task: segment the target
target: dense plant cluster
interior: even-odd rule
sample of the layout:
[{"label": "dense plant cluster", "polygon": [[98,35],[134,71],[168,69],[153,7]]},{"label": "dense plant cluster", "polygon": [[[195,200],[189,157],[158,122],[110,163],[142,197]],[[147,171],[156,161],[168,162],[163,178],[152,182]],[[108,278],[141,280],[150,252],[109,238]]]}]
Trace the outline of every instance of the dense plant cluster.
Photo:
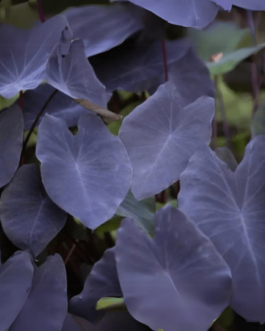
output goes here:
[{"label": "dense plant cluster", "polygon": [[44,0],[25,2],[2,0],[0,4],[0,196],[0,331],[104,331],[121,330],[208,331],[262,330],[265,319],[265,54],[265,0],[145,0],[117,1],[99,5],[86,1],[77,5],[68,1],[64,11]]}]

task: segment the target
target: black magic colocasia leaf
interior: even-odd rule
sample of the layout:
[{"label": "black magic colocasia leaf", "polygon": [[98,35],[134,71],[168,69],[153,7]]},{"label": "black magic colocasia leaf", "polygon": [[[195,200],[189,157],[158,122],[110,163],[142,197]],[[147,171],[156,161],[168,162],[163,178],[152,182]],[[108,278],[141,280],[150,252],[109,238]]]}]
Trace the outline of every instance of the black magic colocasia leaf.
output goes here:
[{"label": "black magic colocasia leaf", "polygon": [[47,195],[44,189],[41,180],[40,171],[37,164],[25,165],[19,168],[14,178],[2,194],[0,202],[0,217],[2,226],[4,231],[7,236],[15,245],[21,249],[29,249],[35,257],[37,256],[58,233],[63,227],[66,221],[66,213],[53,203]]},{"label": "black magic colocasia leaf", "polygon": [[122,143],[118,137],[111,134],[100,118],[97,116],[85,114],[80,117],[78,125],[79,132],[74,136],[68,129],[65,121],[46,114],[39,127],[36,155],[41,162],[41,173],[44,186],[48,194],[53,201],[64,210],[77,218],[89,228],[94,229],[101,225],[114,215],[118,207],[124,199],[131,185],[132,169],[128,155]]},{"label": "black magic colocasia leaf", "polygon": [[243,161],[239,164],[234,172],[223,162],[218,158],[210,148],[204,147],[192,156],[187,167],[180,177],[181,188],[178,198],[180,210],[184,211],[195,223],[203,233],[209,237],[232,271],[233,293],[230,306],[239,314],[249,321],[264,323],[265,319],[264,311],[265,301],[264,293],[265,285],[265,248],[264,244],[265,236],[265,178],[264,174],[265,158],[265,136],[258,136],[250,142],[246,148]]},{"label": "black magic colocasia leaf", "polygon": [[61,37],[61,33],[68,24],[67,20],[64,16],[58,15],[48,20],[43,24],[39,22],[32,28],[28,30],[23,30],[9,25],[1,24],[0,29],[0,95],[6,98],[11,98],[19,92],[23,90],[35,89],[45,78],[45,70],[47,61],[52,50]]},{"label": "black magic colocasia leaf", "polygon": [[[219,8],[213,1],[209,0],[191,0],[187,1],[169,0],[130,0],[131,2],[148,10],[159,16],[164,19],[170,23],[187,27],[192,27],[201,29],[208,25],[215,17],[217,13]],[[117,0],[120,1],[128,1],[126,0]]]},{"label": "black magic colocasia leaf", "polygon": [[[151,89],[156,89],[160,84],[164,83],[164,64],[162,46],[161,40],[146,45],[134,43],[127,44],[127,42],[109,51],[91,58],[90,60],[93,67],[98,78],[106,87],[107,91],[111,92],[117,89],[133,92],[137,92]],[[175,41],[166,41],[167,57],[168,66],[176,62],[184,56],[188,50],[189,46],[186,40],[177,40]]]},{"label": "black magic colocasia leaf", "polygon": [[3,331],[7,330],[14,321],[23,307],[28,297],[32,283],[34,268],[32,263],[32,259],[29,253],[25,252],[17,252],[3,264],[0,267],[0,330]]},{"label": "black magic colocasia leaf", "polygon": [[24,128],[22,112],[16,104],[10,108],[5,110],[0,113],[0,149],[1,153],[0,158],[0,187],[2,187],[10,182],[19,164],[20,157],[22,149],[23,141],[23,136]]},{"label": "black magic colocasia leaf", "polygon": [[45,262],[39,267],[35,269],[32,285],[28,298],[18,316],[9,329],[9,331],[20,331],[24,330],[31,331],[59,331],[62,329],[65,318],[67,314],[67,293],[66,274],[64,264],[60,256],[56,254],[53,256],[49,256]]},{"label": "black magic colocasia leaf", "polygon": [[87,321],[79,317],[69,314],[66,317],[62,331],[122,331],[152,331],[147,326],[138,322],[125,310],[123,311],[113,311],[107,312],[103,318],[98,324],[94,325]]},{"label": "black magic colocasia leaf", "polygon": [[232,4],[236,6],[250,10],[259,11],[265,11],[265,2],[262,0],[231,0]]},{"label": "black magic colocasia leaf", "polygon": [[117,273],[115,258],[115,248],[106,250],[101,260],[95,264],[85,283],[83,291],[78,295],[72,298],[69,304],[69,310],[71,313],[84,318],[89,321],[93,323],[98,322],[105,315],[105,311],[103,310],[96,311],[96,305],[99,300],[104,297],[123,297],[121,290]]},{"label": "black magic colocasia leaf", "polygon": [[69,9],[64,13],[67,18],[75,39],[78,38],[83,39],[86,57],[89,57],[106,51],[120,44],[135,32],[140,30],[144,27],[143,23],[135,11],[131,10],[133,5],[129,6],[121,4],[117,4],[113,5],[99,6],[93,5],[85,6],[81,6]]},{"label": "black magic colocasia leaf", "polygon": [[179,179],[181,173],[187,165],[190,157],[200,146],[209,144],[212,130],[211,125],[214,113],[214,99],[210,97],[201,97],[194,102],[184,107],[180,104],[178,90],[176,86],[173,82],[167,82],[159,87],[156,93],[135,109],[125,118],[120,129],[119,136],[127,150],[133,167],[133,176],[131,190],[138,201],[158,193],[165,189]]},{"label": "black magic colocasia leaf", "polygon": [[[47,113],[57,118],[65,119],[68,127],[73,127],[77,125],[80,115],[83,114],[88,113],[96,115],[97,114],[86,109],[80,105],[70,97],[59,91],[58,90],[53,98],[49,103],[46,108],[44,112],[38,119],[36,126],[38,127],[44,115]],[[48,84],[41,84],[34,90],[27,91],[23,96],[23,111],[22,109],[24,120],[24,129],[29,130],[36,119],[39,113],[51,95],[55,92],[55,88],[54,88]]]},{"label": "black magic colocasia leaf", "polygon": [[179,211],[169,205],[157,212],[155,218],[155,234],[153,240],[149,237],[129,219],[125,219],[119,229],[115,251],[116,266],[125,304],[132,316],[138,321],[147,325],[154,330],[163,329],[167,331],[183,330],[188,331],[204,331],[208,329],[213,320],[217,318],[228,304],[231,292],[231,275],[228,266],[219,254],[210,240],[199,231],[192,221]]}]

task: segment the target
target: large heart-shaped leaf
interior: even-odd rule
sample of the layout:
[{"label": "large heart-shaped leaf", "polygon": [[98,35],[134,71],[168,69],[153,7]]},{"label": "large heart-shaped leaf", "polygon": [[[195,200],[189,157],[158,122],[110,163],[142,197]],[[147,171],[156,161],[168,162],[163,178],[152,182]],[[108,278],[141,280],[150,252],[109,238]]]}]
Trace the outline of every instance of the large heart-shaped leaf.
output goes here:
[{"label": "large heart-shaped leaf", "polygon": [[23,306],[26,301],[29,294],[32,282],[34,269],[31,258],[30,254],[26,252],[17,252],[10,258],[4,264],[0,265],[0,298],[1,296],[0,305],[0,330],[7,330],[13,322],[19,313]]},{"label": "large heart-shaped leaf", "polygon": [[156,213],[155,220],[155,235],[153,240],[137,227],[132,220],[126,219],[119,228],[115,254],[118,274],[126,306],[134,318],[147,325],[154,330],[161,329],[169,331],[181,330],[190,331],[204,331],[208,329],[213,320],[217,318],[227,305],[230,295],[231,277],[229,268],[214,247],[210,240],[204,236],[186,216],[171,206],[167,206]]},{"label": "large heart-shaped leaf", "polygon": [[23,113],[25,130],[29,130],[37,117],[38,119],[36,126],[38,126],[43,116],[47,113],[55,117],[64,119],[66,122],[68,127],[73,127],[77,125],[80,115],[86,113],[96,114],[87,110],[76,102],[70,97],[59,91],[55,95],[49,103],[46,108],[43,114],[38,118],[38,115],[48,100],[55,91],[53,87],[48,84],[42,84],[34,90],[28,91],[23,95]]},{"label": "large heart-shaped leaf", "polygon": [[58,254],[47,258],[44,264],[35,269],[31,291],[25,304],[15,321],[10,328],[9,331],[19,331],[23,330],[32,331],[57,331],[62,329],[67,312],[67,293],[66,274],[64,264],[60,256]]},{"label": "large heart-shaped leaf", "polygon": [[265,302],[264,294],[265,290],[265,248],[264,244],[265,236],[265,178],[264,174],[265,156],[265,136],[259,136],[250,142],[246,149],[244,159],[233,173],[210,149],[205,147],[193,155],[186,169],[181,176],[181,189],[179,195],[179,206],[212,241],[217,249],[231,268],[233,284],[233,294],[230,306],[239,314],[250,321],[265,322],[264,308]]},{"label": "large heart-shaped leaf", "polygon": [[36,154],[38,158],[42,163],[41,170],[43,182],[47,193],[56,204],[69,213],[77,218],[89,228],[94,229],[105,222],[113,216],[121,202],[123,201],[129,189],[131,183],[132,169],[126,150],[119,138],[111,134],[100,118],[96,116],[86,114],[81,116],[78,125],[79,130],[76,136],[72,135],[65,122],[50,115],[46,114],[39,127],[39,131]]},{"label": "large heart-shaped leaf", "polygon": [[27,89],[35,89],[45,78],[45,67],[49,56],[56,43],[60,40],[61,32],[68,24],[66,18],[63,16],[58,15],[48,20],[42,24],[40,22],[36,23],[34,27],[28,30],[24,30],[8,25],[1,25],[0,30],[0,42],[1,46],[0,51],[0,94],[6,98],[10,98],[14,96],[20,91]]},{"label": "large heart-shaped leaf", "polygon": [[1,153],[0,158],[0,187],[6,185],[12,178],[18,166],[22,149],[24,128],[22,112],[16,104],[9,109],[4,110],[0,114],[0,149]]},{"label": "large heart-shaped leaf", "polygon": [[[167,21],[172,24],[184,26],[188,27],[192,27],[201,29],[208,25],[215,17],[218,11],[218,7],[213,1],[209,0],[190,0],[186,1],[166,0],[163,1],[159,0],[130,0],[131,2],[148,10],[159,16]],[[126,0],[118,0],[121,1],[128,1]]]},{"label": "large heart-shaped leaf", "polygon": [[[163,51],[161,40],[152,43],[148,43],[145,45],[134,42],[125,43],[107,52],[91,58],[90,60],[96,74],[102,83],[106,86],[107,90],[111,92],[118,89],[135,92],[156,88],[165,81]],[[189,46],[186,40],[177,40],[173,41],[166,41],[167,59],[168,66],[182,58],[188,50]]]},{"label": "large heart-shaped leaf", "polygon": [[104,254],[102,259],[94,265],[92,270],[85,283],[83,291],[78,295],[71,299],[69,308],[71,313],[84,318],[93,323],[97,322],[99,320],[104,316],[105,312],[104,310],[96,310],[96,305],[99,300],[104,297],[122,297],[122,292],[120,286],[116,268],[115,256],[115,252],[114,248],[106,250]]},{"label": "large heart-shaped leaf", "polygon": [[74,38],[79,38],[84,41],[86,57],[89,57],[106,51],[120,44],[131,35],[137,31],[141,30],[144,26],[137,13],[133,10],[132,6],[126,6],[122,4],[116,4],[112,6],[99,6],[93,5],[85,6],[81,6],[69,9],[64,13],[68,20],[70,26],[73,32]]},{"label": "large heart-shaped leaf", "polygon": [[227,10],[231,10],[232,4],[231,0],[213,0],[213,1],[224,9]]},{"label": "large heart-shaped leaf", "polygon": [[18,170],[12,181],[2,194],[0,202],[0,216],[2,225],[5,233],[12,242],[18,247],[22,249],[29,249],[36,257],[58,233],[63,227],[66,221],[66,213],[54,204],[47,195],[41,181],[40,171],[37,164],[25,165]]},{"label": "large heart-shaped leaf", "polygon": [[180,104],[178,90],[176,86],[173,82],[169,82],[160,86],[155,94],[142,104],[133,110],[124,120],[121,127],[119,135],[127,150],[133,167],[133,177],[131,189],[135,197],[139,200],[158,193],[166,188],[179,179],[180,174],[185,168],[191,155],[201,146],[209,143],[211,135],[211,124],[214,112],[214,99],[209,97],[202,97],[185,107]]}]

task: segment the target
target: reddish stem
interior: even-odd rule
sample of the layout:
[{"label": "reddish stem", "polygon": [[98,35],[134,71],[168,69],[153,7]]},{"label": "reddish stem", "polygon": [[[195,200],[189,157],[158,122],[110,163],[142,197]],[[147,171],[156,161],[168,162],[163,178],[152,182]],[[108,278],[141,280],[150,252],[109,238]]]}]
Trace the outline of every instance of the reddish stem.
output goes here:
[{"label": "reddish stem", "polygon": [[24,92],[20,91],[19,96],[19,106],[22,111],[24,107],[23,97],[23,93]]},{"label": "reddish stem", "polygon": [[34,122],[31,127],[26,137],[24,142],[21,156],[21,160],[20,165],[22,165],[23,160],[25,151],[29,140],[39,120],[39,119],[43,114],[49,104],[56,94],[57,94],[58,90],[55,90],[45,103],[41,110],[36,117]]},{"label": "reddish stem", "polygon": [[162,42],[163,58],[164,65],[165,79],[166,83],[168,80],[168,68],[167,57],[167,53],[166,48],[165,41],[163,38]]},{"label": "reddish stem", "polygon": [[46,21],[44,13],[42,6],[41,0],[37,0],[37,5],[39,16],[40,19],[43,24],[45,21]]}]

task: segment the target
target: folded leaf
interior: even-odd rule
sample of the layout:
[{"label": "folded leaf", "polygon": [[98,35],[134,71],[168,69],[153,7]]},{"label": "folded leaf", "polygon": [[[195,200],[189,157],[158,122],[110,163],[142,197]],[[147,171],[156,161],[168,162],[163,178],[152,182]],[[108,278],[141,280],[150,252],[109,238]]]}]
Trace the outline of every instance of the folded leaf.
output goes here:
[{"label": "folded leaf", "polygon": [[33,281],[30,293],[26,302],[15,321],[10,328],[9,331],[19,331],[23,330],[32,331],[57,331],[62,329],[67,312],[67,293],[66,274],[64,264],[60,256],[58,254],[47,258],[44,264],[37,268],[35,270]]}]

